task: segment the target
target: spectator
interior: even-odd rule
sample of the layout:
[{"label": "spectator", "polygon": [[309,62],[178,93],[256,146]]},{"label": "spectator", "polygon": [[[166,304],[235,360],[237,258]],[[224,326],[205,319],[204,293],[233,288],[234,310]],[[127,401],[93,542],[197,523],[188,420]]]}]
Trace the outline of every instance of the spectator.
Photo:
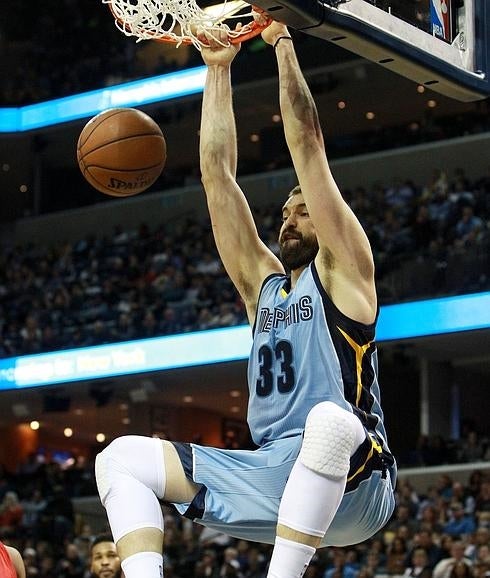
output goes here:
[{"label": "spectator", "polygon": [[77,532],[74,538],[73,542],[78,549],[80,556],[85,560],[90,559],[91,547],[95,538],[92,531],[91,525],[87,523],[83,523],[79,532]]},{"label": "spectator", "polygon": [[427,503],[425,506],[421,507],[420,511],[418,524],[419,530],[424,530],[432,534],[434,533],[441,534],[442,530],[442,525],[440,519],[441,513],[437,507],[431,503]]},{"label": "spectator", "polygon": [[473,561],[475,565],[479,565],[490,564],[490,543],[488,542],[479,544],[476,548],[476,555]]},{"label": "spectator", "polygon": [[483,229],[483,221],[480,217],[475,216],[473,207],[470,205],[465,205],[462,209],[461,216],[456,225],[455,229],[457,246],[463,246],[480,241]]},{"label": "spectator", "polygon": [[96,536],[91,545],[89,564],[91,574],[91,578],[121,578],[121,566],[120,559],[117,552],[115,544],[110,534],[101,534]]},{"label": "spectator", "polygon": [[374,576],[378,574],[384,574],[386,573],[384,565],[383,555],[375,549],[370,549],[367,553],[364,561],[363,568],[368,570]]},{"label": "spectator", "polygon": [[238,560],[239,554],[237,548],[233,547],[227,547],[223,553],[223,562],[220,571],[220,577],[229,576],[243,576],[242,568],[239,559]]},{"label": "spectator", "polygon": [[434,239],[436,235],[436,230],[430,216],[430,212],[428,206],[425,204],[421,204],[417,209],[411,227],[413,239],[413,248],[419,255],[427,255],[427,251],[431,243]]},{"label": "spectator", "polygon": [[461,502],[453,501],[450,506],[450,517],[447,523],[443,527],[443,532],[455,537],[463,537],[475,531],[476,525],[473,516],[466,514],[462,503]]},{"label": "spectator", "polygon": [[451,536],[447,534],[442,534],[440,540],[441,555],[441,559],[449,558],[453,555],[451,553],[453,544],[456,540]]},{"label": "spectator", "polygon": [[411,556],[410,562],[404,573],[404,576],[407,576],[419,578],[432,578],[432,571],[429,565],[429,560],[427,554],[425,550],[421,548],[415,548]]},{"label": "spectator", "polygon": [[339,548],[335,548],[333,554],[333,562],[332,567],[328,568],[324,573],[323,578],[356,578],[356,570],[346,563],[346,550]]},{"label": "spectator", "polygon": [[479,563],[475,564],[473,567],[473,574],[474,578],[487,578],[490,574],[490,560],[489,562]]},{"label": "spectator", "polygon": [[39,489],[34,489],[29,498],[21,501],[21,503],[23,510],[22,526],[27,531],[28,535],[32,535],[35,532],[41,512],[43,511],[47,504],[46,500]]},{"label": "spectator", "polygon": [[85,565],[77,547],[74,543],[68,543],[65,548],[65,554],[59,561],[56,567],[57,577],[60,578],[83,578],[85,571]]},{"label": "spectator", "polygon": [[217,557],[215,551],[210,549],[208,549],[203,552],[201,559],[197,563],[195,567],[195,578],[219,578],[220,568],[217,561]]},{"label": "spectator", "polygon": [[397,487],[397,496],[398,504],[405,505],[409,508],[411,517],[414,517],[415,513],[417,512],[420,500],[418,495],[408,480],[402,480]]},{"label": "spectator", "polygon": [[59,578],[56,569],[56,562],[55,558],[53,554],[46,554],[40,559],[39,566],[39,578]]},{"label": "spectator", "polygon": [[464,561],[458,561],[453,567],[450,574],[450,578],[473,578],[473,572],[472,568],[469,564]]},{"label": "spectator", "polygon": [[452,495],[453,481],[451,477],[447,474],[441,474],[438,478],[436,482],[436,488],[439,495],[442,498],[447,502],[451,501]]},{"label": "spectator", "polygon": [[19,501],[17,493],[13,491],[8,491],[5,495],[0,505],[0,534],[4,536],[11,536],[16,534],[18,529],[21,525],[23,514],[23,509]]},{"label": "spectator", "polygon": [[23,341],[22,348],[26,353],[36,353],[42,350],[42,332],[39,326],[38,321],[35,316],[30,314],[26,317],[24,326],[20,329],[20,335]]},{"label": "spectator", "polygon": [[477,462],[482,460],[484,456],[485,448],[476,431],[472,430],[467,433],[466,438],[462,441],[460,449],[460,462]]},{"label": "spectator", "polygon": [[387,529],[396,532],[402,525],[408,528],[411,535],[415,532],[416,526],[416,521],[411,517],[410,506],[404,503],[397,505],[395,512],[395,516],[393,520],[388,524]]},{"label": "spectator", "polygon": [[258,547],[252,546],[248,552],[246,565],[246,569],[244,574],[244,578],[262,578],[265,573],[266,561],[266,557],[260,551]]},{"label": "spectator", "polygon": [[439,546],[434,542],[433,536],[431,531],[425,529],[420,531],[415,535],[414,540],[414,546],[413,550],[418,549],[422,549],[426,552],[427,556],[427,564],[432,570],[437,563],[441,558],[441,550]]},{"label": "spectator", "polygon": [[455,541],[451,547],[451,557],[442,559],[438,562],[433,571],[433,578],[450,578],[453,569],[455,565],[463,561],[471,565],[471,561],[464,556],[465,552],[465,544],[461,541]]},{"label": "spectator", "polygon": [[439,435],[434,435],[429,437],[428,443],[428,447],[426,453],[426,461],[425,465],[437,465],[449,463],[449,454],[447,444],[443,437]]},{"label": "spectator", "polygon": [[408,555],[406,541],[402,538],[398,537],[394,537],[389,547],[386,562],[386,570],[389,575],[403,575],[405,568],[405,562]]},{"label": "spectator", "polygon": [[62,485],[56,485],[53,491],[53,495],[49,498],[46,506],[42,512],[40,518],[39,533],[40,537],[50,541],[55,545],[60,545],[64,543],[67,538],[73,536],[74,520],[74,514],[73,505],[69,496],[67,496]]},{"label": "spectator", "polygon": [[475,500],[469,491],[464,486],[461,482],[453,482],[453,501],[462,503],[465,514],[472,516],[474,515],[475,505]]},{"label": "spectator", "polygon": [[483,526],[490,527],[490,481],[483,480],[480,487],[479,491],[475,499],[475,515],[478,521],[478,524]]},{"label": "spectator", "polygon": [[472,538],[465,551],[465,556],[472,560],[474,562],[477,557],[481,554],[480,547],[489,549],[490,545],[490,528],[482,526],[476,530],[472,536]]},{"label": "spectator", "polygon": [[403,525],[397,528],[395,535],[396,537],[400,537],[406,541],[407,545],[407,546],[410,550],[413,542],[413,534],[407,525]]},{"label": "spectator", "polygon": [[38,564],[37,553],[35,549],[31,547],[26,547],[23,551],[22,556],[26,572],[27,577],[33,576],[37,576],[38,572]]}]

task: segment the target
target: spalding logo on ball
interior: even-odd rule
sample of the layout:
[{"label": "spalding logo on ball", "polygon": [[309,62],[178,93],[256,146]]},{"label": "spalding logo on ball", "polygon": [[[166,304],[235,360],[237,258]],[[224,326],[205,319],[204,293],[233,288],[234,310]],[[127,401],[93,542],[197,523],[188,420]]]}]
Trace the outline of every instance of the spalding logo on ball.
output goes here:
[{"label": "spalding logo on ball", "polygon": [[93,118],[86,124],[79,137],[77,145],[77,158],[80,169],[86,180],[99,191],[111,196],[124,197],[138,194],[152,185],[160,175],[166,162],[166,142],[161,130],[153,119],[141,111],[130,108],[117,108],[104,111]]}]

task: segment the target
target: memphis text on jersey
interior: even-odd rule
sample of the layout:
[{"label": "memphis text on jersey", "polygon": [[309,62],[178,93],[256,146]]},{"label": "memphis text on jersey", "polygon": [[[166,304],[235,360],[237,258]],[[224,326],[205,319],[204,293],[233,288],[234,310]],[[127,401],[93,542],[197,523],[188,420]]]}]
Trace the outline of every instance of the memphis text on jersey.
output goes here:
[{"label": "memphis text on jersey", "polygon": [[269,332],[273,329],[284,328],[292,324],[300,323],[302,321],[310,321],[313,317],[313,313],[312,298],[308,295],[304,295],[296,302],[291,303],[286,309],[261,307],[258,318],[258,332]]}]

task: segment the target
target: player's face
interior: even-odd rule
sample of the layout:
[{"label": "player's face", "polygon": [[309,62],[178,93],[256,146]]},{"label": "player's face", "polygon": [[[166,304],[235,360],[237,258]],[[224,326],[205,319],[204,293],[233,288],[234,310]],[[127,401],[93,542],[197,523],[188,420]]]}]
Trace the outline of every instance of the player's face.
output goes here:
[{"label": "player's face", "polygon": [[290,270],[294,270],[305,266],[313,261],[318,251],[318,243],[314,227],[310,217],[302,194],[295,194],[289,198],[283,207],[282,213],[283,221],[279,235],[280,255],[282,263]]},{"label": "player's face", "polygon": [[93,547],[92,551],[90,571],[98,578],[119,578],[121,574],[121,568],[120,559],[117,553],[116,547],[113,542],[100,542]]}]

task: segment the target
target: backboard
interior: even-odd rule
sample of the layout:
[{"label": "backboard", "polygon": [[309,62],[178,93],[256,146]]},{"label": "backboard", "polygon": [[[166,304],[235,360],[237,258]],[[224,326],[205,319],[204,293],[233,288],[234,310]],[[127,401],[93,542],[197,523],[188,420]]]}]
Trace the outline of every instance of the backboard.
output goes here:
[{"label": "backboard", "polygon": [[490,95],[490,1],[481,0],[254,0],[254,4],[270,13],[272,17],[285,23],[290,27],[332,42],[434,90],[461,101],[473,101],[483,99]]}]

